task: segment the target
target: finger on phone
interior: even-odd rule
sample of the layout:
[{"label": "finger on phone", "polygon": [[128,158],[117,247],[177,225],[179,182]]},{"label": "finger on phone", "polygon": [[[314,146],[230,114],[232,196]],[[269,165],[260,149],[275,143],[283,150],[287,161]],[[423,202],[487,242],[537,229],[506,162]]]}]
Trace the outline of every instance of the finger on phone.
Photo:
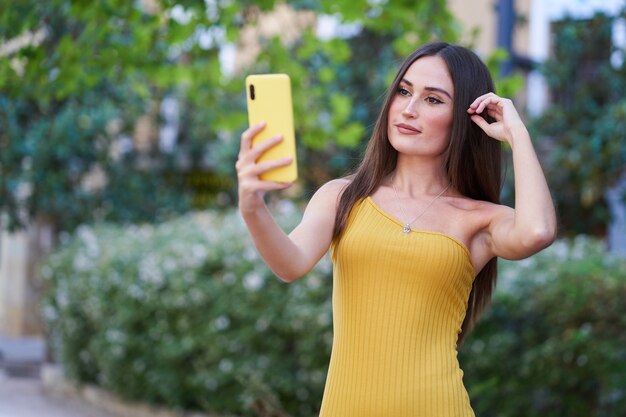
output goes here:
[{"label": "finger on phone", "polygon": [[293,159],[292,157],[285,157],[273,160],[269,160],[258,163],[255,168],[255,174],[259,175],[273,169],[278,168],[289,165]]},{"label": "finger on phone", "polygon": [[253,137],[265,128],[266,124],[265,122],[261,122],[249,127],[243,132],[241,138],[241,149],[247,149],[251,148]]},{"label": "finger on phone", "polygon": [[253,146],[253,150],[255,151],[257,157],[271,148],[283,141],[284,137],[282,135],[278,135],[269,138]]}]

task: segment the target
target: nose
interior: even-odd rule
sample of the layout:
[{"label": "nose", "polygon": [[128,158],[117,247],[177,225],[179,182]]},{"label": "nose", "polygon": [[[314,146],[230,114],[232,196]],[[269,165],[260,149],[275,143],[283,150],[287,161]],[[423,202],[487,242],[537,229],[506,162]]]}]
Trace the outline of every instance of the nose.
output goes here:
[{"label": "nose", "polygon": [[406,117],[410,118],[414,118],[417,117],[417,112],[416,105],[415,101],[416,101],[415,97],[412,97],[409,101],[404,109],[403,108],[402,114]]}]

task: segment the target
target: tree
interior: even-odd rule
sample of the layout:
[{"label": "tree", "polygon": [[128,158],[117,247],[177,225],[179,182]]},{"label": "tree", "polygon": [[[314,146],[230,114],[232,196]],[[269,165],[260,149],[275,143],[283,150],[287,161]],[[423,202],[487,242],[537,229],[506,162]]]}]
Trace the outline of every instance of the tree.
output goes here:
[{"label": "tree", "polygon": [[[227,46],[238,45],[242,28],[255,26],[264,12],[274,9],[278,2],[191,2],[167,0],[132,2],[117,0],[89,3],[54,0],[47,2],[28,0],[0,8],[1,55],[0,74],[0,210],[7,214],[9,227],[17,227],[44,215],[58,230],[71,230],[78,224],[96,219],[141,221],[157,219],[170,212],[189,209],[192,195],[186,173],[197,171],[231,176],[238,135],[246,122],[243,73],[225,74],[218,58]],[[319,162],[338,149],[355,149],[370,125],[359,89],[354,89],[353,81],[363,82],[360,62],[371,62],[366,88],[379,89],[396,57],[404,54],[418,43],[434,37],[454,40],[456,27],[443,1],[393,2],[385,5],[364,1],[291,1],[291,8],[336,16],[338,23],[350,22],[362,28],[357,37],[320,40],[311,25],[292,43],[283,42],[276,36],[260,37],[261,52],[249,71],[286,71],[292,76],[303,156]],[[160,104],[168,96],[180,101],[180,126],[174,148],[159,146]],[[365,61],[352,61],[353,47],[362,39],[383,39]],[[321,168],[307,163],[304,175],[309,184],[316,182]],[[343,169],[347,163],[339,157],[337,167]],[[217,189],[234,185],[217,181]],[[368,50],[361,46],[361,58]]]},{"label": "tree", "polygon": [[[45,216],[60,230],[70,230],[78,224],[98,217],[119,220],[140,220],[158,217],[159,210],[186,208],[185,195],[179,196],[173,192],[181,185],[181,178],[167,174],[173,160],[150,145],[140,152],[130,139],[142,115],[151,112],[155,102],[193,73],[194,67],[178,67],[176,60],[169,57],[172,48],[189,37],[193,30],[174,19],[166,19],[166,5],[154,4],[154,9],[136,7],[134,2],[114,1],[91,3],[56,1],[47,2],[20,2],[18,6],[3,7],[0,37],[5,40],[4,46],[19,38],[28,38],[40,33],[38,40],[29,42],[15,51],[8,51],[0,66],[1,91],[0,100],[1,155],[0,160],[0,208],[8,212],[9,226],[17,226],[41,215]],[[198,82],[213,80],[219,75],[214,64],[206,66]],[[216,48],[206,54],[217,56]]]},{"label": "tree", "polygon": [[[585,22],[569,18],[557,24],[553,42],[553,57],[545,63],[543,71],[552,94],[553,103],[541,117],[533,123],[533,129],[544,141],[547,176],[553,190],[562,228],[566,234],[604,234],[606,225],[610,220],[604,195],[606,189],[614,185],[625,175],[626,147],[626,99],[623,94],[626,89],[626,66],[623,58],[626,51],[613,44],[611,34],[613,24],[619,16],[614,17],[598,14]],[[617,59],[621,53],[622,60]],[[626,8],[621,17],[626,14]]]}]

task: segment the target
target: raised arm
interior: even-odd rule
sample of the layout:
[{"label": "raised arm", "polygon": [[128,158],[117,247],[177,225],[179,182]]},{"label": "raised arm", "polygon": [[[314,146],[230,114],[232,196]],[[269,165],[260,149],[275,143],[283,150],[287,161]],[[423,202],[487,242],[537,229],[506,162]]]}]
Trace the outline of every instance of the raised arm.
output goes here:
[{"label": "raised arm", "polygon": [[257,249],[269,268],[283,281],[292,282],[309,272],[327,251],[331,243],[337,202],[342,186],[342,180],[332,181],[319,189],[308,204],[301,222],[288,236],[274,220],[264,200],[264,196],[267,191],[289,188],[290,183],[278,183],[260,180],[258,175],[275,167],[287,165],[291,162],[291,157],[274,161],[256,162],[261,154],[281,141],[282,137],[274,137],[252,147],[252,138],[265,127],[261,123],[248,129],[242,134],[241,147],[236,165],[238,177],[239,208]]},{"label": "raised arm", "polygon": [[[477,98],[470,106],[468,111],[473,121],[491,137],[509,144],[512,150],[513,158],[515,190],[515,209],[502,206],[495,209],[488,228],[488,243],[494,256],[510,259],[521,259],[529,256],[550,245],[556,237],[556,214],[548,187],[529,135],[511,100],[489,93]],[[496,121],[490,124],[478,115],[485,112]]]}]

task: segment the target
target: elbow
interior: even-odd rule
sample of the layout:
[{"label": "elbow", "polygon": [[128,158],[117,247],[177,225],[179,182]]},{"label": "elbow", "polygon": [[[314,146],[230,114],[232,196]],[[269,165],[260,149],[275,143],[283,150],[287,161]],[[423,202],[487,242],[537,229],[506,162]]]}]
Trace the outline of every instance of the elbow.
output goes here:
[{"label": "elbow", "polygon": [[288,284],[293,282],[300,278],[299,276],[286,274],[276,274],[277,277],[283,282]]},{"label": "elbow", "polygon": [[297,271],[273,271],[274,273],[282,282],[287,283],[293,283],[304,275],[304,273]]},{"label": "elbow", "polygon": [[298,252],[291,252],[291,254],[282,256],[280,260],[277,262],[270,263],[266,262],[274,274],[282,281],[286,283],[291,283],[307,275],[315,266],[318,260],[313,258],[304,256]]},{"label": "elbow", "polygon": [[524,242],[524,246],[528,249],[528,251],[533,253],[538,252],[550,246],[556,239],[556,227],[548,226],[544,226],[530,231],[526,234],[526,238]]},{"label": "elbow", "polygon": [[291,283],[301,278],[310,272],[313,268],[315,264],[307,262],[303,260],[298,260],[293,256],[294,262],[282,263],[275,268],[271,268],[273,273],[282,281],[286,283]]}]

